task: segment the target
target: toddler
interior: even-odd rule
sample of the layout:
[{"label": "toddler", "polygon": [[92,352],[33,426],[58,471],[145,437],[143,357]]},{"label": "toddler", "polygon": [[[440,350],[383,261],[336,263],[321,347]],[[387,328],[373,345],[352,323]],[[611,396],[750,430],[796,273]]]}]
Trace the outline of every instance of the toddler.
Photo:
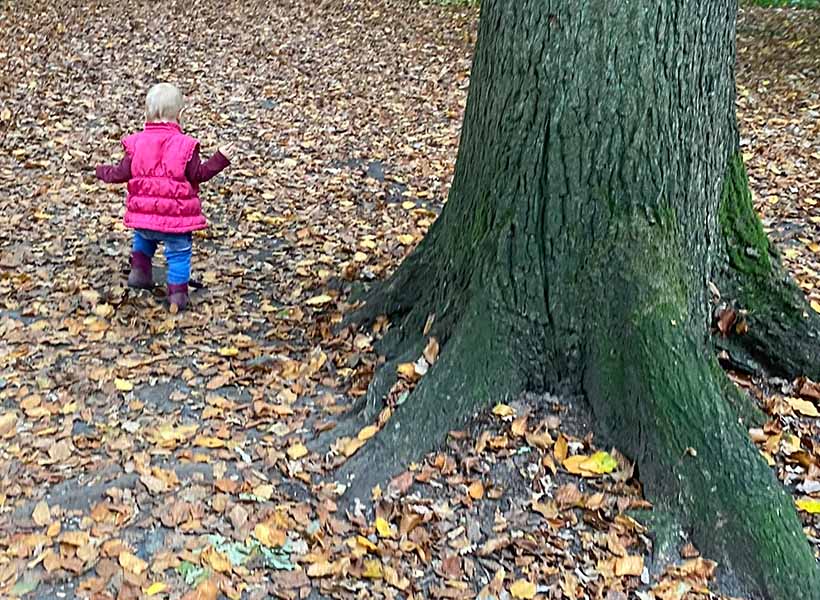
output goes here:
[{"label": "toddler", "polygon": [[198,193],[199,184],[210,179],[227,167],[234,150],[233,144],[225,145],[205,163],[200,163],[199,142],[183,133],[179,124],[184,105],[182,93],[170,83],[160,83],[150,89],[146,98],[146,123],[143,130],[122,140],[126,155],[118,165],[99,165],[96,169],[97,178],[107,183],[128,183],[124,226],[135,229],[128,286],[144,289],[152,287],[152,259],[159,243],[163,242],[168,268],[167,280],[168,298],[172,313],[182,309],[188,304],[188,285],[191,270],[192,232],[207,227]]}]

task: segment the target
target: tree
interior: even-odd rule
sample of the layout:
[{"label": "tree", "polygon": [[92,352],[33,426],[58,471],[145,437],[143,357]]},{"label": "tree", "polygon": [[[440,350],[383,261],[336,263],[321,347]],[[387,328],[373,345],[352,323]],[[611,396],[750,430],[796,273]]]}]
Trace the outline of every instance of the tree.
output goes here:
[{"label": "tree", "polygon": [[379,435],[343,468],[342,475],[356,474],[352,493],[360,494],[433,446],[487,404],[530,390],[570,390],[582,392],[593,410],[599,431],[636,462],[647,495],[659,509],[678,514],[700,548],[756,598],[820,599],[820,576],[792,503],[748,438],[747,427],[757,417],[719,369],[711,337],[713,287],[748,311],[749,333],[731,340],[730,349],[780,373],[817,375],[820,365],[812,351],[818,326],[796,286],[788,279],[755,214],[739,149],[734,82],[736,0],[560,0],[483,0],[471,85],[453,185],[445,210],[421,243],[389,279],[370,291],[352,320],[365,325],[381,314],[393,322],[380,347],[388,359],[356,412],[360,421],[372,421],[395,377],[397,364],[418,358],[430,335],[441,341],[441,356]]}]

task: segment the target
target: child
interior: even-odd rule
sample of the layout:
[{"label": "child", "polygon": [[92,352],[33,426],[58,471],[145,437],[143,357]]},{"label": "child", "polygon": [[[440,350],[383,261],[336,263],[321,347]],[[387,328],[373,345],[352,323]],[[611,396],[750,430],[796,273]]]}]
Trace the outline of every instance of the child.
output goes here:
[{"label": "child", "polygon": [[168,266],[168,299],[173,313],[187,306],[192,252],[192,232],[207,227],[198,193],[199,184],[209,180],[229,165],[234,148],[233,144],[225,145],[205,163],[200,162],[198,141],[182,133],[179,122],[184,106],[183,98],[176,86],[161,82],[150,89],[146,98],[146,123],[143,131],[126,137],[122,142],[126,155],[118,165],[99,165],[96,169],[97,178],[107,183],[129,183],[124,221],[125,227],[135,229],[128,286],[144,289],[152,287],[152,259],[159,242],[163,243]]}]

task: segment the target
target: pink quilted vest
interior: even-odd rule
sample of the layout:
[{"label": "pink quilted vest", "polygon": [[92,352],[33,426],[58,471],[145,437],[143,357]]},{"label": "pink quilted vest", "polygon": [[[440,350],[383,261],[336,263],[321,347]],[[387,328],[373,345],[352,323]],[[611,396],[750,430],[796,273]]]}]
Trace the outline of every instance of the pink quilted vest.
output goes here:
[{"label": "pink quilted vest", "polygon": [[185,233],[205,228],[207,224],[201,209],[201,203],[198,197],[198,186],[190,184],[185,175],[186,166],[198,144],[197,140],[183,134],[178,123],[146,123],[143,131],[129,136],[122,141],[126,152],[131,159],[131,178],[128,183],[128,192],[124,222],[127,228],[144,229],[168,233]]}]

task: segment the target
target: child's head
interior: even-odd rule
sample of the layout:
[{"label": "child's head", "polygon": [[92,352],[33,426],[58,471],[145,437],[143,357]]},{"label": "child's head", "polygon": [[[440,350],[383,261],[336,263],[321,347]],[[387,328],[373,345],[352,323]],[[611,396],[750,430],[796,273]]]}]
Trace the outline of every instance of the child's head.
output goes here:
[{"label": "child's head", "polygon": [[150,88],[146,97],[146,119],[148,122],[165,121],[170,121],[177,122],[184,105],[184,100],[182,94],[176,86],[168,83],[159,83]]}]

